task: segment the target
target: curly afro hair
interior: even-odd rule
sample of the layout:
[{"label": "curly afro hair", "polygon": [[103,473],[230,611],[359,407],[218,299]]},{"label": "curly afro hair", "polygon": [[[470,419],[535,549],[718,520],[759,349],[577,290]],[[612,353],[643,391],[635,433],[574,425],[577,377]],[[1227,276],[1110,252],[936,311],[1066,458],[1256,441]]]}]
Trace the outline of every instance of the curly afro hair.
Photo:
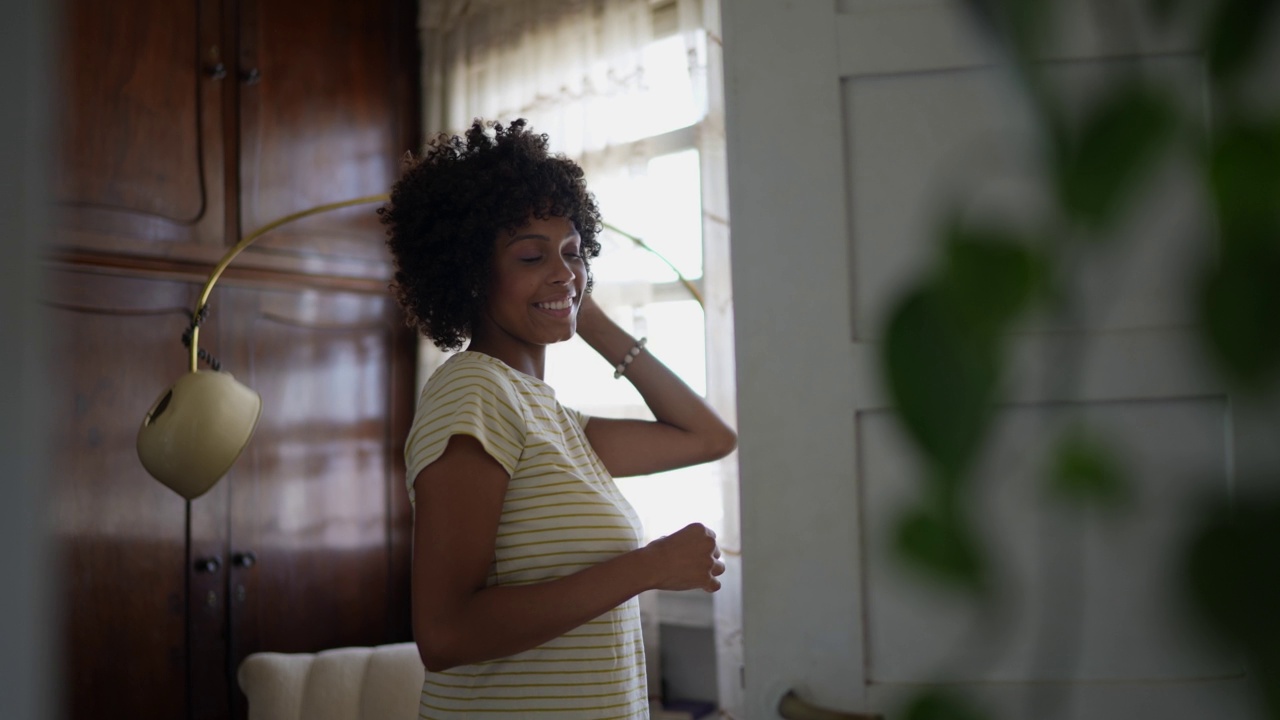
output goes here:
[{"label": "curly afro hair", "polygon": [[595,199],[587,190],[582,168],[563,155],[548,153],[548,135],[530,132],[524,119],[516,119],[507,126],[475,120],[463,137],[441,134],[432,140],[420,157],[408,160],[406,172],[393,187],[389,203],[378,210],[389,237],[387,242],[396,266],[391,289],[406,313],[408,322],[445,351],[461,348],[470,335],[486,301],[494,247],[500,232],[512,232],[532,218],[564,217],[572,221],[581,237],[584,262],[597,257],[601,249],[597,236],[603,226]]}]

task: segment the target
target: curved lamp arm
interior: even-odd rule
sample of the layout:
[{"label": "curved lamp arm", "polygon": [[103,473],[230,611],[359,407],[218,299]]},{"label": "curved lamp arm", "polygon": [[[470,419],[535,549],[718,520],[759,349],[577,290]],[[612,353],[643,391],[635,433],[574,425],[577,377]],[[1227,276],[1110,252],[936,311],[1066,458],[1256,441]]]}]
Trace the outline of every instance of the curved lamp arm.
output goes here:
[{"label": "curved lamp arm", "polygon": [[[192,318],[190,333],[190,371],[162,393],[145,416],[137,438],[137,453],[143,465],[154,478],[189,500],[195,499],[212,487],[228,470],[244,449],[256,428],[261,409],[261,397],[225,371],[199,371],[199,325],[214,285],[234,259],[246,248],[269,231],[302,218],[338,209],[388,200],[389,194],[377,194],[321,205],[281,217],[251,232],[228,251],[213,268],[200,293]],[[671,268],[701,306],[704,302],[696,287],[668,260],[637,237],[610,225],[605,226],[655,255]]]},{"label": "curved lamp arm", "polygon": [[666,257],[646,243],[640,238],[624,231],[609,223],[605,222],[604,227],[617,234],[630,240],[640,248],[653,254],[673,271],[677,276],[679,280],[695,299],[701,307],[705,309],[705,302],[696,285],[683,275],[677,267]]},{"label": "curved lamp arm", "polygon": [[[223,272],[242,251],[262,236],[279,227],[306,217],[348,207],[390,200],[388,194],[376,194],[317,206],[279,218],[253,231],[229,250],[213,269],[203,288],[196,305],[194,317],[199,317],[206,305],[215,284]],[[671,269],[701,307],[705,307],[705,302],[697,286],[684,276],[670,260],[639,238],[609,223],[603,223],[605,228],[632,241],[637,246],[653,254]],[[198,368],[198,345],[199,327],[197,323],[192,329],[190,355],[190,371],[195,372]]]},{"label": "curved lamp arm", "polygon": [[[277,228],[303,218],[343,208],[389,200],[389,194],[378,194],[325,204],[287,215],[264,225],[248,234],[225,254],[213,268],[203,288],[196,305],[194,317],[200,317],[211,294],[213,287],[223,272],[242,251],[262,236]],[[197,323],[192,329],[190,355],[190,372],[198,371],[198,343],[199,327]]]}]

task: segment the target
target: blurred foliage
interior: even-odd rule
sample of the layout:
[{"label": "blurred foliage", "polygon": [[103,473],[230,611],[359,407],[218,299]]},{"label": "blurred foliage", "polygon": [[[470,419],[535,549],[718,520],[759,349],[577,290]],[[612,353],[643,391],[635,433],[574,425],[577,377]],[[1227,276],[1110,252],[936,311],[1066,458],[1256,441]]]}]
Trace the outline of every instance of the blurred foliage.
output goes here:
[{"label": "blurred foliage", "polygon": [[906,511],[897,524],[896,548],[906,560],[935,578],[960,589],[977,591],[983,588],[985,577],[982,555],[970,526],[954,503],[946,500],[956,496],[934,489],[928,501]]},{"label": "blurred foliage", "polygon": [[913,698],[904,715],[905,720],[983,720],[987,717],[964,696],[942,689],[933,689],[922,692]]},{"label": "blurred foliage", "polygon": [[1110,93],[1089,115],[1077,134],[1059,133],[1055,149],[1057,195],[1064,211],[1072,219],[1092,231],[1100,231],[1112,225],[1142,186],[1172,141],[1178,117],[1172,102],[1155,88],[1143,82],[1135,80],[1112,88]]},{"label": "blurred foliage", "polygon": [[1266,708],[1272,717],[1280,716],[1280,638],[1280,502],[1274,500],[1210,507],[1194,536],[1187,557],[1187,592],[1220,636],[1235,648],[1241,649],[1258,679]]},{"label": "blurred foliage", "polygon": [[1078,425],[1063,433],[1054,450],[1049,478],[1050,488],[1055,496],[1073,504],[1113,509],[1126,507],[1131,500],[1131,492],[1121,460],[1113,447],[1088,433],[1086,429]]},{"label": "blurred foliage", "polygon": [[[1236,401],[1271,397],[1280,384],[1280,113],[1257,109],[1256,68],[1276,23],[1280,0],[1147,0],[1152,19],[1199,26],[1212,93],[1212,128],[1191,109],[1179,107],[1168,90],[1140,77],[1115,77],[1089,108],[1069,107],[1036,55],[1053,37],[1054,0],[964,0],[972,15],[1003,50],[1013,77],[1033,111],[1045,152],[1042,182],[1052,203],[1041,224],[1030,230],[998,217],[972,221],[955,212],[938,234],[940,243],[933,267],[910,286],[889,313],[881,359],[888,389],[905,431],[926,462],[920,498],[897,518],[893,545],[908,566],[980,602],[991,603],[992,569],[966,502],[975,465],[992,430],[1003,381],[1011,328],[1031,311],[1071,319],[1069,288],[1080,257],[1104,243],[1124,243],[1118,229],[1170,157],[1192,157],[1217,226],[1203,229],[1204,261],[1187,283],[1187,295],[1199,304],[1201,340]],[[1280,501],[1250,497],[1227,507],[1206,503],[1202,523],[1174,553],[1184,556],[1188,597],[1219,638],[1244,654],[1270,717],[1280,719]],[[1135,501],[1120,449],[1076,423],[1065,423],[1053,444],[1044,480],[1051,497],[1073,507],[1121,511]],[[932,690],[919,692],[905,709],[905,720],[979,720],[988,717],[957,691]],[[1271,487],[1276,488],[1280,468],[1272,468]],[[1271,77],[1270,93],[1280,95],[1280,85]]]},{"label": "blurred foliage", "polygon": [[889,383],[898,409],[910,432],[927,458],[932,462],[935,481],[948,485],[958,483],[977,451],[995,399],[999,365],[998,348],[979,333],[970,332],[958,304],[951,302],[947,286],[941,283],[932,283],[918,288],[901,303],[890,324],[885,343]]},{"label": "blurred foliage", "polygon": [[1207,183],[1217,214],[1220,229],[1219,262],[1203,269],[1200,303],[1202,319],[1226,377],[1244,391],[1264,392],[1275,382],[1280,368],[1280,334],[1277,327],[1280,308],[1280,211],[1280,118],[1228,121],[1212,140],[1207,163]]},{"label": "blurred foliage", "polygon": [[1267,40],[1267,34],[1273,26],[1271,23],[1279,3],[1274,0],[1218,0],[1212,4],[1213,10],[1206,25],[1205,44],[1208,68],[1213,79],[1220,83],[1228,83],[1247,73],[1251,68]]}]

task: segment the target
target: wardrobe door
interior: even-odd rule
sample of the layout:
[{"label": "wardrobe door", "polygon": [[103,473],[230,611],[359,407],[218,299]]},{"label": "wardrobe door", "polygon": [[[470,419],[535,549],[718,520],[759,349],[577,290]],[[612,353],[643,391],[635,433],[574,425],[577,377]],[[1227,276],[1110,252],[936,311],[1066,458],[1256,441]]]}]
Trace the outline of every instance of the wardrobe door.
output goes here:
[{"label": "wardrobe door", "polygon": [[263,396],[262,414],[254,439],[229,477],[231,634],[233,666],[255,651],[298,652],[408,640],[409,511],[403,481],[402,449],[412,408],[413,341],[385,289],[369,293],[341,290],[220,287],[223,316],[242,347],[228,360],[234,373]]},{"label": "wardrobe door", "polygon": [[58,124],[54,131],[53,195],[57,204],[58,244],[65,248],[120,254],[205,256],[216,252],[224,242],[222,101],[228,66],[220,40],[222,3],[217,0],[67,0],[62,3],[58,60]]},{"label": "wardrobe door", "polygon": [[64,268],[51,272],[47,299],[54,328],[49,412],[55,423],[52,435],[52,526],[60,557],[63,708],[72,720],[183,718],[187,712],[187,517],[185,500],[147,475],[135,453],[135,436],[143,417],[163,389],[186,370],[179,338],[198,287],[182,282],[102,274],[86,269]]},{"label": "wardrobe door", "polygon": [[[347,0],[242,0],[240,7],[240,230],[246,234],[277,218],[326,203],[387,192],[398,176],[401,159],[417,136],[415,2],[403,0],[358,3]],[[380,278],[389,277],[389,260],[384,244],[385,236],[372,204],[307,218],[272,233],[249,251],[254,255],[293,259],[304,272]]]}]

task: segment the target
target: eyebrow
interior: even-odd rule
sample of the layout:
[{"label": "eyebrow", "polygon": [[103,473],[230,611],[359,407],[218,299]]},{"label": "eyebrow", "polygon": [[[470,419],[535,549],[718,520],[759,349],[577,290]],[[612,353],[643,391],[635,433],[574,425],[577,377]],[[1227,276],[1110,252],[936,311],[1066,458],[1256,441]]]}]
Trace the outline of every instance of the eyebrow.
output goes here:
[{"label": "eyebrow", "polygon": [[534,239],[546,242],[550,242],[550,237],[542,234],[530,233],[526,233],[515,237],[508,241],[506,245],[509,246],[526,239]]},{"label": "eyebrow", "polygon": [[[551,238],[543,234],[535,233],[524,233],[513,238],[506,243],[506,248],[522,240],[529,239],[539,240],[545,242],[551,242]],[[581,241],[581,235],[575,231],[570,235],[566,235],[566,239],[575,236]]]}]

